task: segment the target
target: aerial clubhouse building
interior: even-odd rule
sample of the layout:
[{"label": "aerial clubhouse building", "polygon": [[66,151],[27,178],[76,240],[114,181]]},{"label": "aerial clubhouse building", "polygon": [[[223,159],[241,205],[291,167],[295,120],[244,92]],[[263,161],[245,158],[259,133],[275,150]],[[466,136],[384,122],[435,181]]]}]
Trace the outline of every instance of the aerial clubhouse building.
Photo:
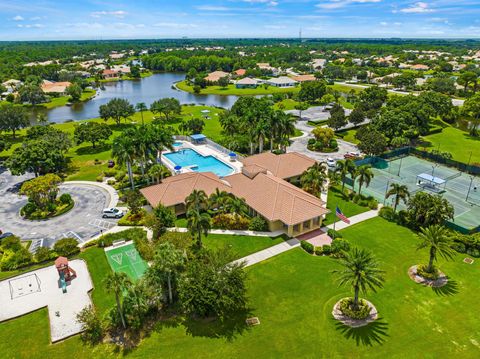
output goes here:
[{"label": "aerial clubhouse building", "polygon": [[173,209],[177,216],[186,213],[185,199],[194,190],[203,190],[207,195],[211,195],[217,189],[225,191],[245,200],[252,216],[258,215],[266,219],[270,231],[283,231],[291,237],[312,231],[321,227],[323,218],[330,211],[326,209],[326,204],[316,197],[306,192],[289,182],[296,182],[303,172],[313,165],[315,161],[296,153],[277,155],[270,153],[264,153],[246,158],[241,172],[221,178],[210,172],[189,172],[166,178],[162,183],[144,188],[141,192],[153,208],[160,204]]}]

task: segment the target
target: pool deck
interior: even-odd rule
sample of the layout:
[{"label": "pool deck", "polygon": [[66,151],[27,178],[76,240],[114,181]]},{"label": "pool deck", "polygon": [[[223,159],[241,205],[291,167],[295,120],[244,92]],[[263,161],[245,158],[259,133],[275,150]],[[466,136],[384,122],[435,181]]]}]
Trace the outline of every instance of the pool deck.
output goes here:
[{"label": "pool deck", "polygon": [[[194,150],[203,156],[212,156],[229,166],[235,170],[230,174],[240,173],[243,166],[242,162],[236,160],[232,162],[229,155],[219,151],[215,149],[209,145],[205,144],[193,144],[187,141],[176,141],[178,142],[182,142],[182,146],[175,146],[175,151],[183,149],[192,149]],[[178,174],[190,172],[193,172],[189,167],[183,168],[179,171],[174,171],[175,164],[167,158],[164,154],[168,154],[174,151],[162,151],[162,162],[174,173]]]}]

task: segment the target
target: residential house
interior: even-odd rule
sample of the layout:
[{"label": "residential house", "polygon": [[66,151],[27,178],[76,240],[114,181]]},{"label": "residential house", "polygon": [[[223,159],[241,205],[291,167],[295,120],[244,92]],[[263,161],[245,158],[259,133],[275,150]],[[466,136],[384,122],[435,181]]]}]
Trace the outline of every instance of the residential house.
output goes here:
[{"label": "residential house", "polygon": [[327,60],[325,59],[313,59],[311,63],[314,69],[323,69],[325,67]]},{"label": "residential house", "polygon": [[290,179],[298,177],[302,173],[315,161],[298,154],[289,153],[285,155],[263,154],[252,156],[244,160],[244,166],[241,173],[228,176],[221,179],[213,173],[189,172],[166,178],[161,183],[140,190],[152,207],[162,204],[173,209],[177,215],[186,213],[185,199],[194,190],[203,190],[208,195],[212,194],[217,188],[244,199],[252,216],[258,215],[266,219],[270,231],[282,230],[292,237],[320,228],[325,215],[329,212],[322,200],[300,189],[282,178]]},{"label": "residential house", "polygon": [[425,71],[429,70],[429,66],[421,64],[415,64],[410,67],[410,69],[420,71]]},{"label": "residential house", "polygon": [[277,78],[271,78],[265,82],[267,83],[267,84],[275,87],[284,88],[288,88],[295,87],[298,83],[298,82],[288,77],[284,76],[281,76]]},{"label": "residential house", "polygon": [[246,69],[239,69],[235,71],[234,70],[234,75],[239,76],[237,77],[242,77],[246,75]]},{"label": "residential house", "polygon": [[235,87],[239,89],[248,88],[256,88],[259,84],[257,80],[252,78],[246,77],[235,82]]},{"label": "residential house", "polygon": [[61,82],[54,82],[46,80],[44,80],[41,85],[41,88],[44,93],[54,93],[62,95],[66,94],[67,87],[68,88],[71,84],[72,83],[67,81]]},{"label": "residential house", "polygon": [[314,75],[310,74],[307,74],[303,75],[291,76],[292,79],[300,83],[305,82],[315,81],[316,79]]},{"label": "residential house", "polygon": [[2,86],[6,88],[7,89],[6,93],[8,94],[16,92],[23,84],[23,82],[19,80],[14,79],[10,79],[2,83]]},{"label": "residential house", "polygon": [[115,79],[119,77],[119,75],[118,71],[111,69],[104,69],[102,73],[102,77],[105,79]]},{"label": "residential house", "polygon": [[214,83],[218,82],[221,78],[228,77],[230,76],[229,73],[222,71],[215,71],[210,73],[204,78],[207,82]]}]

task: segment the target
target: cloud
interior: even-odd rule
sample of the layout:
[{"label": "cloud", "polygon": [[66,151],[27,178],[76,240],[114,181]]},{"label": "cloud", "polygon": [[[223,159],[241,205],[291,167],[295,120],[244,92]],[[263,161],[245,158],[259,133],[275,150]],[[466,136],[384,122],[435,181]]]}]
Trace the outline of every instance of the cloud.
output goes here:
[{"label": "cloud", "polygon": [[201,6],[196,6],[196,9],[204,11],[230,11],[231,9],[227,7],[223,6],[219,6],[203,5],[199,5]]},{"label": "cloud", "polygon": [[126,14],[128,13],[122,10],[118,10],[116,11],[100,11],[92,12],[90,15],[95,18],[98,18],[106,16],[112,16],[118,18],[124,18]]},{"label": "cloud", "polygon": [[384,26],[388,26],[388,23],[383,21],[379,23],[381,24],[380,25]]},{"label": "cloud", "polygon": [[377,3],[383,1],[381,0],[329,0],[329,2],[316,4],[316,7],[329,10],[332,9],[337,9],[345,7],[351,4]]},{"label": "cloud", "polygon": [[12,18],[12,20],[17,21],[23,21],[24,19],[22,16],[18,15],[16,15],[16,16]]},{"label": "cloud", "polygon": [[43,28],[46,26],[42,24],[17,24],[17,27],[20,28]]},{"label": "cloud", "polygon": [[243,0],[243,2],[252,3],[266,4],[270,6],[277,6],[279,3],[277,1],[267,0]]},{"label": "cloud", "polygon": [[434,10],[430,8],[428,4],[424,2],[415,2],[417,3],[413,4],[406,8],[402,9],[400,9],[400,12],[407,13],[426,13],[433,12]]}]

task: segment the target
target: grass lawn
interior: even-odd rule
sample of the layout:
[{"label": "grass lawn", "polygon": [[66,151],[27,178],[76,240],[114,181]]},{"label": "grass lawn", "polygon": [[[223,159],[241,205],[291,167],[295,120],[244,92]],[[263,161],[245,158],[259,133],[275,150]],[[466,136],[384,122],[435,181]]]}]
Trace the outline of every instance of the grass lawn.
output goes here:
[{"label": "grass lawn", "polygon": [[[469,135],[468,133],[453,127],[445,127],[442,132],[423,137],[425,144],[426,150],[436,150],[438,149],[442,152],[448,152],[452,154],[454,160],[459,161],[464,163],[468,163],[471,154],[471,164],[476,163],[480,165],[480,137],[475,138]],[[424,146],[423,145],[418,147],[423,150]]]},{"label": "grass lawn", "polygon": [[[65,106],[70,100],[70,96],[62,96],[60,97],[56,97],[52,98],[50,102],[39,105],[39,106],[47,108],[47,109],[51,109],[56,107]],[[92,89],[87,89],[82,92],[82,93],[81,97],[79,101],[82,102],[86,101],[92,98],[96,93],[96,91]]]},{"label": "grass lawn", "polygon": [[[210,322],[174,321],[159,323],[149,337],[145,338],[136,350],[126,353],[115,352],[111,346],[103,345],[91,348],[82,344],[78,336],[53,345],[49,344],[48,320],[45,309],[5,323],[0,324],[0,352],[7,358],[63,358],[74,353],[76,358],[94,358],[117,357],[142,358],[158,357],[181,358],[192,356],[199,358],[216,358],[253,356],[273,358],[284,357],[318,357],[433,358],[477,358],[479,349],[480,324],[475,311],[478,301],[480,266],[477,260],[472,266],[461,262],[464,256],[458,255],[453,262],[440,261],[440,267],[450,278],[450,284],[443,290],[433,290],[415,283],[406,275],[409,266],[427,261],[427,251],[415,251],[419,241],[411,231],[379,218],[375,218],[343,230],[341,234],[354,245],[368,249],[374,253],[385,273],[386,284],[376,293],[368,293],[366,297],[376,305],[381,318],[369,326],[357,329],[346,328],[333,320],[331,313],[334,303],[341,298],[352,294],[348,288],[338,287],[336,279],[330,270],[338,268],[337,260],[327,257],[316,257],[309,255],[299,248],[290,251],[248,268],[248,294],[251,316],[258,316],[262,324],[251,328],[229,325],[222,327]],[[92,276],[102,275],[102,266],[93,269],[87,259]]]},{"label": "grass lawn", "polygon": [[267,237],[251,236],[235,235],[209,234],[208,236],[203,238],[203,243],[206,248],[215,249],[222,249],[226,247],[232,250],[235,259],[242,258],[248,255],[259,251],[280,243],[284,241],[287,238],[282,236],[274,237]]},{"label": "grass lawn", "polygon": [[338,222],[340,219],[337,218],[335,214],[336,206],[338,206],[343,213],[348,217],[349,217],[371,210],[367,207],[363,207],[356,204],[351,201],[347,201],[344,196],[341,192],[341,186],[336,187],[330,187],[327,198],[327,207],[332,213],[327,214],[326,218],[323,223],[325,225],[331,224],[334,222]]},{"label": "grass lawn", "polygon": [[336,137],[344,140],[351,143],[357,144],[359,143],[358,138],[357,140],[355,136],[357,132],[357,130],[355,129],[349,129],[351,130],[341,131],[341,134],[345,136],[338,136],[338,132]]},{"label": "grass lawn", "polygon": [[[263,85],[256,88],[252,88],[238,89],[233,84],[229,84],[225,89],[219,86],[209,86],[201,90],[200,94],[228,95],[246,96],[265,95],[277,93],[295,93],[299,91],[300,87],[286,88],[279,88],[272,86],[268,86],[266,89]],[[180,82],[176,83],[177,88],[183,91],[194,93],[193,86],[189,85],[185,80]]]}]

